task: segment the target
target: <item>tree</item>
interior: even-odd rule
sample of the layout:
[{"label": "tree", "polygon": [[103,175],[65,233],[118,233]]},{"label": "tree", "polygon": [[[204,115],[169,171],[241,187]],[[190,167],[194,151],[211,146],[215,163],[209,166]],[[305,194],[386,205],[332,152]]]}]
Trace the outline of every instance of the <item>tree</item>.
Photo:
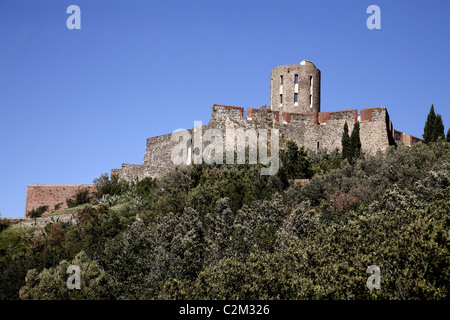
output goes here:
[{"label": "tree", "polygon": [[90,199],[90,191],[88,188],[84,188],[80,190],[71,198],[66,199],[66,203],[69,208],[72,208],[82,204],[89,203]]},{"label": "tree", "polygon": [[358,158],[360,154],[361,147],[360,134],[360,125],[358,121],[354,123],[354,125],[350,139],[350,147],[352,160],[354,158]]},{"label": "tree", "polygon": [[441,115],[439,114],[437,114],[435,120],[434,128],[433,133],[433,141],[435,141],[440,138],[446,139],[445,138],[444,127]]},{"label": "tree", "polygon": [[447,134],[446,138],[447,142],[450,142],[450,127],[447,132]]},{"label": "tree", "polygon": [[34,222],[36,226],[36,220],[37,218],[42,216],[42,214],[46,212],[49,206],[48,205],[45,205],[41,206],[28,212],[28,215],[30,218],[34,218]]},{"label": "tree", "polygon": [[307,156],[307,153],[304,147],[298,148],[297,144],[293,141],[289,140],[287,144],[287,150],[281,150],[280,156],[282,167],[279,172],[283,175],[285,175],[287,179],[293,179],[312,178],[312,165],[310,160]]},{"label": "tree", "polygon": [[434,128],[436,121],[436,115],[434,109],[434,105],[432,105],[425,124],[423,136],[424,140],[425,143],[429,143],[433,141],[434,132]]},{"label": "tree", "polygon": [[349,132],[347,122],[345,122],[344,127],[344,131],[342,137],[341,144],[342,142],[342,155],[343,159],[349,159],[350,157],[350,149],[351,151]]},{"label": "tree", "polygon": [[[26,283],[20,290],[19,295],[22,300],[54,300],[58,299],[71,300],[96,300],[103,299],[107,300],[112,298],[113,279],[109,276],[97,262],[92,260],[83,250],[74,257],[73,261],[61,260],[57,266],[44,270],[40,272],[36,269],[31,269],[28,271],[25,279]],[[67,271],[70,265],[78,266],[80,269],[80,289],[68,290],[67,282],[70,275]]]}]

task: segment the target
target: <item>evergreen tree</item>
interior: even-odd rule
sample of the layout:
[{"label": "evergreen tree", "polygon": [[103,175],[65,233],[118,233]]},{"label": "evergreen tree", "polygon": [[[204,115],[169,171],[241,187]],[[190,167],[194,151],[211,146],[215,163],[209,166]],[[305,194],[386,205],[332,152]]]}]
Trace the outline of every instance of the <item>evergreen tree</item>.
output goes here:
[{"label": "evergreen tree", "polygon": [[360,154],[361,147],[360,134],[360,125],[358,121],[354,123],[354,125],[350,139],[350,153],[352,158],[358,158]]},{"label": "evergreen tree", "polygon": [[450,142],[450,127],[447,132],[447,134],[446,138],[447,142]]},{"label": "evergreen tree", "polygon": [[434,111],[434,105],[432,105],[426,121],[424,129],[423,138],[425,143],[429,143],[436,140],[432,138],[434,138],[435,130],[434,128],[436,123],[436,115]]},{"label": "evergreen tree", "polygon": [[439,114],[437,114],[435,120],[433,136],[433,141],[435,141],[439,139],[440,138],[445,138],[444,127],[441,115]]},{"label": "evergreen tree", "polygon": [[347,122],[345,122],[344,127],[344,131],[342,137],[341,144],[342,142],[342,155],[343,159],[347,159],[350,160],[351,156],[351,144],[348,127]]},{"label": "evergreen tree", "polygon": [[300,149],[294,141],[289,140],[287,144],[287,150],[281,150],[280,157],[282,167],[279,169],[280,175],[283,181],[287,181],[287,179],[292,179],[311,178],[312,174],[311,161],[307,156],[307,152],[303,146]]}]

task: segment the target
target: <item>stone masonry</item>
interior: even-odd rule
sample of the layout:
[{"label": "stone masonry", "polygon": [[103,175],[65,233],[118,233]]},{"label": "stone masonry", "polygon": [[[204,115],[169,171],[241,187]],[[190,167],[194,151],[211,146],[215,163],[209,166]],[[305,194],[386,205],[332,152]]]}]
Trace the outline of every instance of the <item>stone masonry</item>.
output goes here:
[{"label": "stone masonry", "polygon": [[[169,134],[148,138],[143,164],[122,164],[122,169],[112,169],[111,174],[128,181],[136,181],[147,177],[158,178],[178,166],[186,166],[201,157],[212,140],[200,134],[209,130],[228,139],[227,133],[242,129],[247,133],[251,129],[278,129],[281,147],[287,140],[292,140],[310,150],[340,150],[344,124],[348,123],[350,133],[356,121],[360,122],[360,137],[363,151],[370,154],[385,150],[390,145],[410,145],[422,140],[394,129],[386,107],[360,109],[359,114],[357,109],[325,112],[320,111],[320,89],[321,73],[312,62],[304,60],[300,64],[279,66],[271,71],[270,108],[247,108],[245,117],[243,107],[213,104],[211,118],[208,124],[195,126],[182,132],[188,139],[180,141],[174,134]],[[61,204],[60,209],[66,208],[66,199],[74,196],[79,189],[86,187],[93,191],[93,185],[29,185],[27,189],[26,212],[43,205],[48,205],[51,212],[56,204]],[[183,163],[174,164],[172,160],[172,151],[181,144],[186,143],[186,158]],[[199,143],[196,136],[202,137]],[[245,140],[247,147],[250,140]]]},{"label": "stone masonry", "polygon": [[45,205],[49,206],[48,210],[43,214],[48,213],[55,211],[55,205],[59,205],[58,210],[67,209],[66,199],[71,198],[76,195],[77,192],[87,187],[91,193],[95,191],[95,185],[89,184],[80,184],[78,185],[27,185],[27,196],[26,201],[25,216],[27,216],[29,211]]},{"label": "stone masonry", "polygon": [[[244,107],[220,105],[215,104],[212,108],[211,121],[206,125],[185,130],[192,137],[195,130],[217,129],[224,136],[227,129],[242,129],[257,128],[264,121],[263,117],[271,117],[265,128],[278,128],[282,140],[292,140],[310,150],[317,150],[321,149],[329,151],[340,150],[344,123],[347,122],[350,133],[355,122],[360,121],[360,137],[363,151],[371,154],[385,150],[388,146],[401,144],[410,146],[422,139],[394,130],[386,107],[367,108],[361,109],[359,114],[357,109],[338,111],[320,112],[320,72],[312,62],[304,60],[297,65],[278,66],[271,71],[271,106],[267,109],[248,108],[244,118]],[[121,169],[114,169],[110,172],[128,181],[139,180],[145,177],[158,178],[177,166],[172,163],[171,152],[180,141],[172,139],[172,133],[147,139],[147,147],[142,165],[132,164],[123,164]],[[191,148],[192,138],[187,149],[190,154],[187,158],[191,161],[196,155],[196,148]],[[203,149],[208,144],[202,140]]]}]

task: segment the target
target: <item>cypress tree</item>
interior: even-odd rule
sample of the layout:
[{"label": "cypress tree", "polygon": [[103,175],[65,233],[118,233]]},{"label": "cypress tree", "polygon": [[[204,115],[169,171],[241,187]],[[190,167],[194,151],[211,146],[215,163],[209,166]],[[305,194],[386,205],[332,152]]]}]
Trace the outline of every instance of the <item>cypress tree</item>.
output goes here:
[{"label": "cypress tree", "polygon": [[447,137],[446,138],[447,142],[450,142],[450,127],[447,132]]},{"label": "cypress tree", "polygon": [[439,139],[440,138],[445,138],[444,127],[441,115],[439,114],[437,114],[435,120],[433,136],[433,141],[435,141]]},{"label": "cypress tree", "polygon": [[353,157],[355,158],[359,157],[361,148],[360,133],[360,125],[358,120],[354,125],[350,139],[350,154],[353,159]]},{"label": "cypress tree", "polygon": [[342,155],[343,159],[348,159],[350,162],[351,154],[351,144],[348,127],[347,122],[345,122],[344,126],[344,130],[341,141],[342,145]]},{"label": "cypress tree", "polygon": [[434,111],[434,105],[432,105],[429,114],[428,114],[424,129],[423,138],[425,143],[429,143],[433,141],[434,135],[435,130],[434,127],[436,123],[436,115]]}]

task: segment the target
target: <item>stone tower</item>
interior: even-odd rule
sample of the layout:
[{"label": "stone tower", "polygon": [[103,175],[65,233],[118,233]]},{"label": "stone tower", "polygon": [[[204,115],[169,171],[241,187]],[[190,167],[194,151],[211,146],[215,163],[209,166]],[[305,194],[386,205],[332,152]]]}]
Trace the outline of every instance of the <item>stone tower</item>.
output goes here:
[{"label": "stone tower", "polygon": [[271,71],[271,110],[276,111],[294,113],[316,113],[320,112],[320,70],[316,68],[312,62],[305,60],[300,63],[301,64],[278,66]]}]

